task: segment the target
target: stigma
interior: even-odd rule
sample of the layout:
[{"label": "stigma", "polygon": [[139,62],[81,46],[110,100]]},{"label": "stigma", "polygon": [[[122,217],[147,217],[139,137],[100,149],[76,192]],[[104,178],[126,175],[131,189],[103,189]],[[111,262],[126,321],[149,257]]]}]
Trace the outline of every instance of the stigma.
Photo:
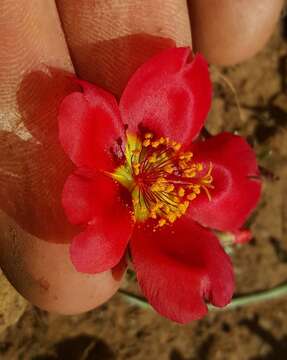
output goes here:
[{"label": "stigma", "polygon": [[141,138],[135,135],[127,134],[127,139],[126,146],[123,152],[124,156],[124,163],[118,167],[112,175],[113,178],[130,191],[132,199],[134,220],[140,222],[145,221],[150,218],[155,221],[155,229],[173,223],[178,219],[185,214],[192,201],[199,196],[207,196],[211,202],[211,195],[210,191],[214,188],[213,184],[212,169],[212,163],[205,164],[201,162],[196,162],[193,152],[181,150],[181,144],[164,137],[157,138],[151,133],[145,133]]}]

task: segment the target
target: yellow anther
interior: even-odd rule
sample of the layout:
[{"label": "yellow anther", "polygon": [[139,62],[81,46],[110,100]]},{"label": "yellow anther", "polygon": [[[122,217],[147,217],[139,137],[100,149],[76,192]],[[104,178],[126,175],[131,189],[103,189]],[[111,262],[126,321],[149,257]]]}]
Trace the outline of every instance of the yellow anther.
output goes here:
[{"label": "yellow anther", "polygon": [[189,201],[185,201],[184,203],[179,204],[179,210],[182,216],[184,213],[185,213],[189,205]]},{"label": "yellow anther", "polygon": [[177,143],[176,143],[172,145],[172,147],[175,151],[179,151],[181,147],[181,145]]},{"label": "yellow anther", "polygon": [[187,195],[187,199],[190,201],[194,200],[197,196],[195,193],[191,193]]},{"label": "yellow anther", "polygon": [[185,160],[181,160],[180,162],[179,160],[179,168],[183,170],[187,169],[189,167]]},{"label": "yellow anther", "polygon": [[158,218],[157,217],[157,216],[156,212],[151,211],[150,213],[150,217],[154,219]]},{"label": "yellow anther", "polygon": [[138,163],[134,163],[133,166],[134,171],[135,175],[139,175],[139,174],[140,170],[139,172],[140,164]]},{"label": "yellow anther", "polygon": [[158,226],[161,227],[165,225],[166,223],[166,219],[161,218],[158,223]]},{"label": "yellow anther", "polygon": [[177,196],[173,195],[172,198],[173,202],[176,203],[180,203],[181,199]]},{"label": "yellow anther", "polygon": [[182,216],[182,214],[183,216],[186,210],[185,206],[183,205],[185,204],[179,204],[178,209],[179,213],[178,217]]},{"label": "yellow anther", "polygon": [[143,141],[143,145],[144,147],[148,147],[151,143],[151,140],[149,139],[147,139]]},{"label": "yellow anther", "polygon": [[158,202],[152,205],[154,206],[151,207],[151,211],[154,212],[158,211],[160,209],[164,206],[163,205],[161,202]]},{"label": "yellow anther", "polygon": [[152,142],[152,147],[157,148],[160,144],[160,143],[157,139],[157,141]]},{"label": "yellow anther", "polygon": [[153,138],[153,134],[151,133],[146,133],[144,137],[146,138],[144,139],[149,139]]},{"label": "yellow anther", "polygon": [[193,156],[193,153],[191,152],[187,152],[185,153],[186,159],[186,160],[190,161]]},{"label": "yellow anther", "polygon": [[162,137],[159,139],[160,144],[165,144],[166,143],[166,139]]},{"label": "yellow anther", "polygon": [[171,210],[170,206],[166,205],[164,205],[163,210],[166,214],[168,214],[172,211]]},{"label": "yellow anther", "polygon": [[181,159],[179,160],[183,160],[190,161],[193,156],[193,153],[191,152],[188,152],[181,154],[179,158]]},{"label": "yellow anther", "polygon": [[177,217],[178,216],[174,213],[170,213],[172,214],[167,215],[167,218],[170,223],[174,223],[176,221]]},{"label": "yellow anther", "polygon": [[152,184],[151,189],[152,192],[157,192],[161,190],[161,186],[157,183],[153,183],[155,184]]},{"label": "yellow anther", "polygon": [[185,194],[185,189],[182,187],[180,187],[178,191],[178,195],[179,197],[183,197]]},{"label": "yellow anther", "polygon": [[174,189],[175,188],[173,184],[168,184],[165,190],[167,193],[171,193]]},{"label": "yellow anther", "polygon": [[194,193],[198,195],[198,193],[199,195],[201,190],[200,189],[200,185],[194,185],[193,188]]},{"label": "yellow anther", "polygon": [[191,169],[188,169],[184,171],[183,175],[188,178],[192,178],[196,176],[196,172],[195,171]]},{"label": "yellow anther", "polygon": [[201,182],[202,183],[207,185],[212,183],[213,182],[213,178],[210,174],[209,176],[204,177]]},{"label": "yellow anther", "polygon": [[203,169],[203,164],[202,163],[198,163],[197,165],[197,169],[198,171],[202,171]]},{"label": "yellow anther", "polygon": [[169,164],[164,167],[164,171],[170,174],[172,174],[173,173],[175,169],[173,165],[171,164]]},{"label": "yellow anther", "polygon": [[151,155],[148,159],[148,162],[153,163],[155,163],[157,161],[157,157],[156,154]]},{"label": "yellow anther", "polygon": [[167,155],[165,154],[163,154],[159,156],[158,159],[160,162],[163,162],[169,159]]}]

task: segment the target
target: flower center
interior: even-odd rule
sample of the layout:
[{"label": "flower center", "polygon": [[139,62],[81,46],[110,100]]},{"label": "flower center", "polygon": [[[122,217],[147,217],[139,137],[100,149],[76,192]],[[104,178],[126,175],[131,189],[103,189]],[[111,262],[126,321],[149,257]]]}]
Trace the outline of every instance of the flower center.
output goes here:
[{"label": "flower center", "polygon": [[146,133],[142,139],[130,134],[127,135],[127,142],[125,150],[125,163],[117,168],[111,176],[129,190],[131,193],[134,211],[134,216],[136,221],[144,221],[149,218],[156,219],[158,228],[174,222],[179,218],[186,213],[190,203],[204,190],[205,194],[211,200],[209,189],[213,189],[212,164],[206,165],[200,162],[194,162],[193,152],[185,152],[181,151],[181,145],[166,138],[156,138],[150,133]]}]

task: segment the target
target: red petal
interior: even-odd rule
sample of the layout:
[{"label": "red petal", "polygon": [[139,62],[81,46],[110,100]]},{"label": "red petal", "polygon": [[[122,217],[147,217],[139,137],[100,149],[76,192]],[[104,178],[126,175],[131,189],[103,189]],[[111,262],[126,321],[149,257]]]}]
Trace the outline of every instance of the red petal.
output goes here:
[{"label": "red petal", "polygon": [[223,250],[214,234],[189,219],[182,218],[171,227],[167,227],[155,232],[150,228],[137,228],[132,237],[131,242],[132,257],[139,283],[144,294],[153,307],[162,315],[180,323],[185,323],[202,317],[208,311],[204,299],[217,306],[225,306],[231,299],[234,288],[233,272],[230,260]]},{"label": "red petal", "polygon": [[190,204],[188,214],[195,220],[205,226],[217,229],[224,231],[233,230],[240,228],[257,204],[260,196],[261,188],[261,181],[251,178],[258,175],[258,169],[256,161],[255,153],[243,138],[229,133],[222,133],[207,140],[193,145],[191,149],[194,154],[195,161],[203,162],[208,166],[211,161],[213,166],[212,175],[214,179],[213,185],[216,187],[210,190],[211,198],[210,202],[203,192]]},{"label": "red petal", "polygon": [[183,144],[189,144],[194,137],[198,134],[204,123],[204,120],[209,110],[211,101],[211,85],[207,63],[201,55],[196,55],[191,63],[187,62],[190,54],[190,48],[173,48],[165,51],[154,57],[139,68],[129,81],[120,101],[120,109],[122,116],[124,122],[128,124],[128,131],[137,133],[139,124],[160,136],[164,136],[170,138]]},{"label": "red petal", "polygon": [[94,225],[89,225],[86,230],[74,238],[70,248],[71,259],[77,271],[91,274],[103,272],[116,266],[120,261],[126,249],[131,233],[131,217],[123,214],[115,214],[113,217],[98,219]]},{"label": "red petal", "polygon": [[[94,219],[95,216],[102,216],[103,213],[108,212],[106,213],[112,212],[113,203],[121,203],[120,192],[120,185],[107,176],[98,172],[96,173],[89,173],[80,169],[78,169],[75,173],[69,176],[64,186],[62,197],[62,204],[69,221],[73,224],[84,224]],[[124,205],[121,206],[125,209]]]},{"label": "red petal", "polygon": [[113,158],[110,150],[116,143],[117,139],[124,136],[124,129],[120,117],[118,106],[113,96],[101,89],[84,81],[76,81],[83,87],[83,93],[77,92],[71,94],[64,98],[59,110],[58,121],[59,119],[59,135],[60,141],[65,151],[74,163],[79,166],[109,170],[113,168]]},{"label": "red petal", "polygon": [[132,231],[133,225],[129,210],[123,202],[120,195],[120,185],[116,183],[110,178],[99,173],[88,176],[79,172],[72,175],[68,178],[64,188],[62,200],[63,206],[70,221],[75,224],[89,223],[86,230],[74,238],[71,247],[71,255],[72,261],[78,271],[82,272],[91,273],[102,272],[115,266],[120,260],[123,255]]}]

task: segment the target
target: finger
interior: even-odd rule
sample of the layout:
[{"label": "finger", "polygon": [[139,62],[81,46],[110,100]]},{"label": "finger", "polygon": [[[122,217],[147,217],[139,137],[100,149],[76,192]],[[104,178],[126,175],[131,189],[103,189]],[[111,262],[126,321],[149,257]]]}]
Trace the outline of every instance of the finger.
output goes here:
[{"label": "finger", "polygon": [[60,203],[62,187],[66,177],[72,170],[71,165],[58,145],[56,116],[59,103],[63,97],[72,90],[73,86],[66,77],[66,73],[73,70],[53,0],[40,1],[36,0],[23,1],[3,0],[0,4],[0,31],[1,35],[0,50],[0,163],[0,263],[6,275],[17,289],[31,302],[45,309],[59,312],[72,313],[87,310],[100,304],[112,295],[119,286],[119,281],[114,278],[111,272],[93,276],[77,273],[71,264],[68,252],[68,244],[57,244],[71,237],[71,229],[67,223]]},{"label": "finger", "polygon": [[167,47],[174,46],[175,42],[179,46],[191,45],[190,27],[186,0],[149,0],[145,1],[137,0],[116,1],[112,0],[57,0],[57,4],[75,68],[79,77],[96,83],[118,95],[120,94],[128,79],[138,66],[144,62],[155,53]]},{"label": "finger", "polygon": [[210,63],[225,65],[235,64],[251,57],[259,51],[266,43],[273,31],[283,5],[283,0],[255,0],[251,1],[247,0],[223,0],[219,1],[201,0],[189,0],[188,2],[192,27],[192,32],[194,47],[195,50],[203,53]]}]

